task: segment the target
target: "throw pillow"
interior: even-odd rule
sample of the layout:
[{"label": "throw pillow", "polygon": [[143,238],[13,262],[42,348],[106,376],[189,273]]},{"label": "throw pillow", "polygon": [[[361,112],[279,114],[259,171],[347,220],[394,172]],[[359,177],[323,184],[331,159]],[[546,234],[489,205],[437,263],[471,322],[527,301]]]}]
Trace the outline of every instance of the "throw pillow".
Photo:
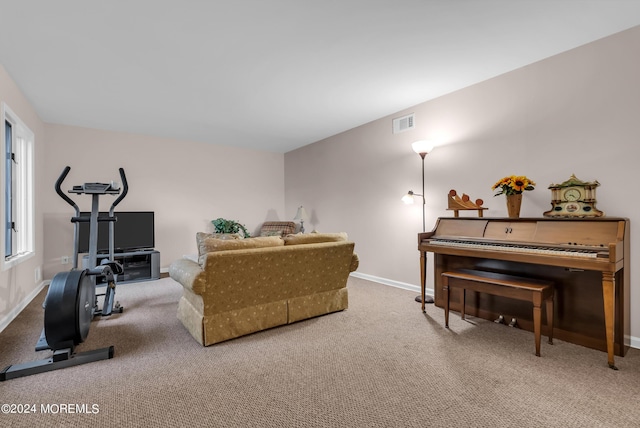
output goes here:
[{"label": "throw pillow", "polygon": [[291,221],[271,221],[263,223],[260,232],[260,236],[267,236],[262,234],[266,232],[276,231],[280,231],[281,235],[279,236],[284,236],[295,232],[296,224]]}]

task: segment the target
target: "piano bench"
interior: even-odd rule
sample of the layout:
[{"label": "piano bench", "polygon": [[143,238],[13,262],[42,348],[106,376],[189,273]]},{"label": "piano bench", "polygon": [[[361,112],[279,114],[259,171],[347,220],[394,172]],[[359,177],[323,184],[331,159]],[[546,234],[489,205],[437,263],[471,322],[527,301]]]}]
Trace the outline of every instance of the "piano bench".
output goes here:
[{"label": "piano bench", "polygon": [[462,290],[461,318],[465,319],[465,298],[466,290],[470,290],[483,293],[532,302],[533,306],[533,316],[535,343],[535,355],[540,357],[541,325],[541,307],[543,300],[546,304],[546,315],[549,332],[549,344],[553,343],[554,286],[553,282],[483,271],[467,269],[460,269],[442,273],[444,295],[445,299],[445,327],[448,328],[450,296],[450,289],[457,288]]}]

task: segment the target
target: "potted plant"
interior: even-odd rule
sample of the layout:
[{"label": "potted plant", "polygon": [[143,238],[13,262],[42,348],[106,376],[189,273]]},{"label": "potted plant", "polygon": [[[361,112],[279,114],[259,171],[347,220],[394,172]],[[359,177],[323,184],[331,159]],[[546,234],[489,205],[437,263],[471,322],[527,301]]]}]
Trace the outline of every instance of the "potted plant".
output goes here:
[{"label": "potted plant", "polygon": [[214,227],[215,233],[239,233],[241,232],[244,237],[248,238],[250,235],[245,226],[234,220],[229,220],[222,218],[218,218],[211,221]]}]

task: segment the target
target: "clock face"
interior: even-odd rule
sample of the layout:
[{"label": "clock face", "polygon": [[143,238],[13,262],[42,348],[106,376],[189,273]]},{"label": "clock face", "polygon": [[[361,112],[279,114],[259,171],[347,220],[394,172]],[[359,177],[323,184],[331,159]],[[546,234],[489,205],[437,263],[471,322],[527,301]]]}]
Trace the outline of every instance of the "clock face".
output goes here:
[{"label": "clock face", "polygon": [[563,196],[565,200],[570,201],[575,201],[579,200],[581,196],[581,192],[578,189],[574,188],[569,188],[564,192]]}]

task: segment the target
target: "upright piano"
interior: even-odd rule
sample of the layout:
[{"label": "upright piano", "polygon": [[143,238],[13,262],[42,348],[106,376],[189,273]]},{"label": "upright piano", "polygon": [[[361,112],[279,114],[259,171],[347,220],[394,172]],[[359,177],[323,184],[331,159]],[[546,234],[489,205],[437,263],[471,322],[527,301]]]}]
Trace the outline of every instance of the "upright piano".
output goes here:
[{"label": "upright piano", "polygon": [[[427,251],[434,254],[434,276],[435,304],[440,307],[445,306],[441,274],[446,271],[468,268],[549,280],[555,282],[554,336],[558,339],[607,352],[609,366],[614,368],[614,355],[624,356],[629,348],[630,336],[629,295],[629,220],[624,218],[601,217],[597,218],[439,218],[432,232],[418,233],[418,248],[420,256],[422,297],[424,303],[427,269]],[[531,307],[527,303],[496,296],[468,293],[466,301],[466,314],[490,320],[503,315],[505,319],[516,318],[520,327],[529,330],[533,328]],[[451,295],[451,309],[459,311],[462,300],[459,295]]]}]

